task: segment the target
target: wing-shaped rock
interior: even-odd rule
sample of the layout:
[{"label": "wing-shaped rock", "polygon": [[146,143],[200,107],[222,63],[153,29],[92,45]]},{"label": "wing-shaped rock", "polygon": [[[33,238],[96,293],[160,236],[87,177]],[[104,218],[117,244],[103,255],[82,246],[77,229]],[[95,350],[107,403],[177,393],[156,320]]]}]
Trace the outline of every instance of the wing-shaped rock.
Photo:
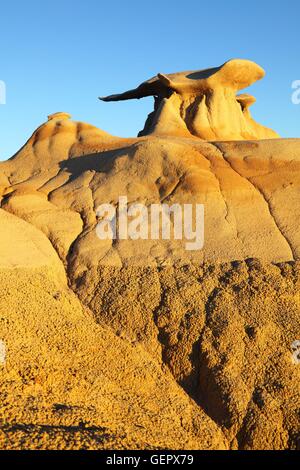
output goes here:
[{"label": "wing-shaped rock", "polygon": [[144,128],[140,135],[148,134],[190,136],[191,134],[206,140],[247,140],[279,137],[277,133],[255,122],[252,118],[248,109],[249,103],[246,107],[248,112],[244,112],[246,98],[236,96],[237,91],[244,89],[264,77],[265,73],[260,66],[250,60],[233,59],[218,67],[195,71],[188,71],[166,75],[161,73],[154,77],[144,82],[136,88],[123,93],[99,98],[104,101],[117,101],[131,99],[138,99],[153,95],[155,99],[154,112],[149,115]]}]

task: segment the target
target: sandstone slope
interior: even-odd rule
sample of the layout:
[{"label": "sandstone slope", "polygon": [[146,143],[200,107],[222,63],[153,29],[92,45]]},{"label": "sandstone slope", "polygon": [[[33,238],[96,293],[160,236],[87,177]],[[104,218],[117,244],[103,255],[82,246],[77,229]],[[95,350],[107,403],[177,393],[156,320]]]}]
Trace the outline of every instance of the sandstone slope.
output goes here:
[{"label": "sandstone slope", "polygon": [[[0,371],[4,399],[2,409],[2,447],[78,448],[82,447],[163,448],[287,449],[299,447],[300,368],[292,363],[290,344],[299,337],[299,266],[300,240],[298,234],[300,141],[296,139],[234,142],[205,142],[195,138],[146,136],[136,139],[117,139],[87,125],[70,121],[59,114],[40,128],[13,159],[0,164],[1,198],[1,238],[4,247],[1,252],[1,337],[8,341],[8,362]],[[202,203],[205,207],[205,246],[200,252],[187,253],[179,241],[101,241],[96,235],[96,208],[105,201],[117,205],[119,195],[127,195],[129,202]]]}]

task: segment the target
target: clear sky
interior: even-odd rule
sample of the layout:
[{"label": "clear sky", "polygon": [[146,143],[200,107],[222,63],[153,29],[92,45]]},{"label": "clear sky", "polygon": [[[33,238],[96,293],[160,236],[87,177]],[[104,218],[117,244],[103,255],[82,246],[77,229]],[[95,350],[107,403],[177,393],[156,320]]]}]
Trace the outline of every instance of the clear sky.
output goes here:
[{"label": "clear sky", "polygon": [[254,0],[246,2],[235,0],[216,0],[212,1],[192,0],[183,1],[155,0],[148,1],[138,0],[43,0],[9,1],[1,2],[0,11],[1,22],[0,31],[1,57],[0,79],[6,83],[6,105],[0,105],[0,160],[11,156],[25,143],[36,127],[46,120],[46,115],[59,111],[69,112],[75,120],[88,122],[113,134],[121,136],[133,136],[142,128],[147,115],[152,109],[152,98],[115,103],[105,103],[98,101],[97,96],[120,92],[135,86],[159,72],[166,73],[204,68],[219,65],[231,58],[243,58],[253,60],[263,66],[267,73],[266,78],[251,87],[251,93],[257,97],[257,102],[252,109],[252,114],[259,122],[273,128],[285,137],[300,137],[300,105],[291,104],[292,82],[300,79],[300,0]]}]

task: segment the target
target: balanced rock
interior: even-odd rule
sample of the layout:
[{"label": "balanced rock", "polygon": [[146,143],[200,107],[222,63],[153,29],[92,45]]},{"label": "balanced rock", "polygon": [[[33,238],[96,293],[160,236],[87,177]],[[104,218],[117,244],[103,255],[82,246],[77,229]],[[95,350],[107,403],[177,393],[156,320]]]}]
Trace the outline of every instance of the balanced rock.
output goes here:
[{"label": "balanced rock", "polygon": [[[208,142],[202,139],[254,139],[277,136],[252,120],[249,109],[256,99],[238,91],[264,76],[261,68],[248,61],[232,61],[219,68],[200,72],[160,76],[134,90],[105,99],[114,100],[154,95],[157,107],[146,123],[144,133],[151,135],[133,139],[115,137],[89,124],[72,121],[67,113],[56,113],[38,128],[18,153],[6,162],[0,162],[0,340],[7,354],[0,359],[0,387],[2,400],[0,410],[0,449],[184,449],[299,450],[300,409],[298,349],[300,308],[300,232],[298,228],[300,213],[300,140],[296,139],[221,141]],[[130,207],[204,205],[204,246],[194,251],[187,250],[185,238],[154,236],[103,238],[98,238],[99,206],[107,205],[120,209],[120,196],[127,198]]]},{"label": "balanced rock", "polygon": [[237,95],[238,91],[247,87],[264,77],[265,73],[263,69],[255,63],[247,60],[234,59],[218,67],[203,70],[182,72],[166,75],[160,73],[156,76],[144,82],[135,89],[127,91],[123,93],[99,98],[104,101],[115,101],[131,99],[138,99],[149,96],[154,96],[154,111],[149,115],[144,128],[139,135],[145,135],[154,134],[159,135],[194,136],[207,140],[249,140],[279,138],[278,134],[272,130],[261,125],[252,118],[248,107],[256,100],[249,95]]}]

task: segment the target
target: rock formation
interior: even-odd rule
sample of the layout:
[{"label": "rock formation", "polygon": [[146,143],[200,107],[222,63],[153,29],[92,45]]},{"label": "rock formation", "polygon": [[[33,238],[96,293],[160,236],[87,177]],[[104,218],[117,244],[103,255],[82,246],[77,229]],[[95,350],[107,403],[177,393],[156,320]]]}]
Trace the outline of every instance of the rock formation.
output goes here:
[{"label": "rock formation", "polygon": [[236,59],[227,62],[221,66],[204,70],[183,72],[166,75],[160,73],[136,88],[123,93],[100,98],[104,101],[115,101],[133,99],[138,99],[148,96],[154,96],[154,111],[149,115],[144,128],[139,135],[153,135],[195,136],[205,140],[246,140],[279,138],[277,133],[259,124],[252,119],[249,106],[256,100],[249,95],[237,95],[238,91],[247,87],[264,77],[265,71],[254,62]]},{"label": "rock formation", "polygon": [[[72,121],[67,113],[56,113],[36,130],[21,150],[8,161],[0,163],[0,339],[6,350],[6,362],[0,365],[0,448],[8,449],[299,449],[300,366],[294,360],[294,346],[299,340],[300,298],[300,238],[297,221],[300,215],[300,139],[283,139],[211,143],[191,136],[183,119],[172,102],[186,103],[193,90],[192,106],[196,106],[198,87],[202,80],[204,100],[213,100],[208,111],[214,115],[216,133],[222,132],[222,112],[218,113],[215,101],[219,95],[229,95],[234,110],[225,125],[236,129],[235,116],[252,126],[248,107],[255,101],[250,95],[235,96],[234,91],[261,77],[261,68],[245,62],[240,75],[228,65],[196,76],[194,92],[189,81],[164,76],[128,95],[159,94],[161,110],[175,109],[174,120],[164,120],[166,135],[160,135],[163,112],[152,134],[133,139],[116,138],[88,124]],[[103,203],[118,204],[119,195],[127,196],[129,202],[180,204],[200,202],[205,206],[205,248],[190,256],[184,251],[181,240],[100,240],[96,234],[97,219],[96,208]],[[176,129],[176,137],[171,136],[172,121]],[[212,91],[208,98],[207,83]]]}]

